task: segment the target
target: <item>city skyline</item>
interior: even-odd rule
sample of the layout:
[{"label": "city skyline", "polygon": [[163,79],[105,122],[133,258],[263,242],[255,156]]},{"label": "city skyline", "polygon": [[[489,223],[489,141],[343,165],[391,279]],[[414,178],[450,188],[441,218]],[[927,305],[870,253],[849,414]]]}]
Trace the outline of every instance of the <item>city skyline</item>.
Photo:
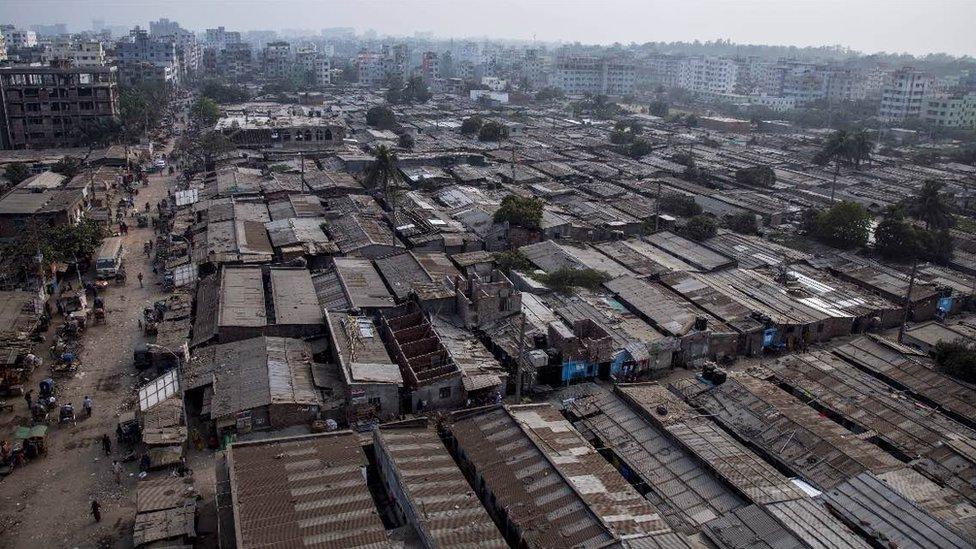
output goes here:
[{"label": "city skyline", "polygon": [[[966,29],[976,17],[976,3],[957,0],[934,0],[922,3],[867,0],[810,2],[806,1],[773,2],[766,0],[692,0],[688,2],[616,0],[597,5],[581,2],[489,2],[478,0],[455,2],[435,0],[411,2],[381,1],[342,1],[326,3],[309,0],[279,0],[271,2],[243,2],[256,6],[274,5],[274,9],[228,9],[232,4],[224,0],[208,0],[199,2],[144,0],[121,5],[111,1],[13,0],[0,5],[0,20],[19,25],[65,23],[71,31],[89,29],[93,19],[103,19],[108,25],[146,26],[148,21],[162,17],[178,21],[185,27],[196,30],[219,26],[241,30],[314,30],[330,27],[353,27],[360,33],[371,28],[381,35],[404,36],[429,32],[438,38],[488,38],[593,44],[707,41],[726,38],[736,43],[806,47],[841,45],[866,54],[881,52],[914,54],[945,53],[958,56],[976,56],[976,35]],[[864,32],[863,21],[872,20],[872,33]],[[594,17],[602,17],[608,24],[593,25]]]}]

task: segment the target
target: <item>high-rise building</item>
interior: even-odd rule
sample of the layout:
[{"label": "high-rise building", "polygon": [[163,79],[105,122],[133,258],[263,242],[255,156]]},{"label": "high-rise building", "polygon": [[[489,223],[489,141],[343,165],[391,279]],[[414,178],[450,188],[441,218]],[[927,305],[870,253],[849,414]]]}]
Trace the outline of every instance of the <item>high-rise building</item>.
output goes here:
[{"label": "high-rise building", "polygon": [[878,116],[883,120],[890,122],[901,121],[910,118],[917,118],[921,115],[930,79],[925,73],[909,67],[894,71],[884,87]]},{"label": "high-rise building", "polygon": [[0,137],[4,149],[33,149],[83,146],[86,141],[86,130],[95,124],[115,119],[118,114],[118,99],[115,67],[24,67],[0,68],[0,102],[2,106],[2,120],[0,124]]},{"label": "high-rise building", "polygon": [[264,48],[262,54],[262,66],[265,77],[272,79],[279,79],[288,78],[292,75],[291,48],[289,43],[284,41],[277,41],[267,44]]},{"label": "high-rise building", "polygon": [[971,92],[952,95],[944,95],[925,98],[922,117],[926,122],[943,127],[976,129],[976,92]]},{"label": "high-rise building", "polygon": [[130,32],[129,36],[116,42],[115,54],[120,70],[120,79],[123,84],[127,85],[139,83],[168,84],[175,85],[179,83],[181,69],[176,44],[172,37],[168,37],[157,39],[152,37],[143,29],[137,27]]},{"label": "high-rise building", "polygon": [[83,67],[105,66],[106,62],[106,55],[101,42],[92,40],[63,40],[59,39],[53,41],[45,46],[43,57],[45,63],[56,64],[61,60],[72,66]]},{"label": "high-rise building", "polygon": [[6,46],[10,50],[30,48],[34,47],[38,45],[37,35],[35,31],[29,30],[19,29],[12,25],[0,25],[0,32],[5,40]]},{"label": "high-rise building", "polygon": [[633,92],[637,74],[636,65],[628,60],[609,58],[566,56],[556,60],[551,84],[561,89],[568,94],[578,94],[625,95]]},{"label": "high-rise building", "polygon": [[694,92],[717,95],[734,93],[736,87],[738,66],[733,59],[697,56],[684,59],[680,65],[678,77],[678,86]]}]

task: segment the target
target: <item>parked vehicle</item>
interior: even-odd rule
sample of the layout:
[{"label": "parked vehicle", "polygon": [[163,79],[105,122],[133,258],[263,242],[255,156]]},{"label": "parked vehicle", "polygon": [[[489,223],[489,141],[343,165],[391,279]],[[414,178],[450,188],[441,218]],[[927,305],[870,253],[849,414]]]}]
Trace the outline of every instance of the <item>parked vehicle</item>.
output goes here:
[{"label": "parked vehicle", "polygon": [[104,240],[98,252],[95,264],[96,270],[96,276],[101,279],[114,278],[122,268],[124,255],[125,252],[122,237],[111,237]]}]

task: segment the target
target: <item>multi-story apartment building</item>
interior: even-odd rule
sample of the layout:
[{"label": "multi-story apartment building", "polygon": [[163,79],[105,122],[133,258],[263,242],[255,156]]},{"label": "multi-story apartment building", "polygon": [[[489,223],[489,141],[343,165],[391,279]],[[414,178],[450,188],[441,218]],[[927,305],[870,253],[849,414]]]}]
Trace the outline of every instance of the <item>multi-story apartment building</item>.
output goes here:
[{"label": "multi-story apartment building", "polygon": [[296,53],[295,60],[295,66],[301,72],[300,76],[308,82],[318,85],[326,85],[331,83],[331,61],[330,57],[319,51],[314,44],[306,44],[299,47]]},{"label": "multi-story apartment building", "polygon": [[738,67],[734,59],[697,56],[683,60],[680,66],[678,81],[678,86],[685,89],[699,93],[717,95],[734,93],[737,80]]},{"label": "multi-story apartment building", "polygon": [[637,77],[636,63],[621,59],[569,56],[556,59],[551,84],[561,89],[568,94],[577,94],[625,95],[633,93]]},{"label": "multi-story apartment building", "polygon": [[932,124],[944,127],[976,129],[976,92],[963,93],[965,94],[946,95],[931,97],[925,99],[922,116],[925,121]]},{"label": "multi-story apartment building", "polygon": [[254,63],[254,58],[250,44],[245,42],[234,42],[228,44],[218,52],[215,48],[208,48],[208,51],[213,53],[212,57],[214,58],[216,64],[214,68],[214,72],[219,72],[225,76],[233,80],[249,80],[253,77]]},{"label": "multi-story apartment building", "polygon": [[33,149],[81,146],[85,144],[85,130],[93,124],[114,119],[118,114],[118,98],[115,67],[18,67],[0,68],[0,101],[2,117],[0,121],[0,145],[6,149]]},{"label": "multi-story apartment building", "polygon": [[100,41],[55,40],[45,46],[43,57],[45,63],[55,64],[59,61],[64,61],[75,67],[89,67],[106,65],[106,54]]},{"label": "multi-story apartment building", "polygon": [[30,48],[38,46],[37,35],[35,31],[29,30],[19,29],[12,25],[0,25],[0,33],[2,33],[7,48],[13,50]]},{"label": "multi-story apartment building", "polygon": [[292,77],[291,47],[289,43],[285,41],[275,41],[267,44],[262,51],[262,68],[265,77],[271,79],[283,79]]},{"label": "multi-story apartment building", "polygon": [[0,61],[7,61],[7,56],[6,39],[0,33]]},{"label": "multi-story apartment building", "polygon": [[646,85],[661,86],[665,88],[673,88],[679,85],[680,76],[683,59],[678,57],[667,55],[656,55],[643,59],[638,74],[638,81]]},{"label": "multi-story apartment building", "polygon": [[780,65],[775,69],[781,72],[781,88],[779,96],[794,99],[798,105],[806,104],[826,97],[828,89],[828,77],[826,68],[822,65],[800,62],[788,62]]},{"label": "multi-story apartment building", "polygon": [[149,36],[148,32],[137,27],[130,32],[129,36],[117,42],[115,54],[120,72],[120,79],[123,84],[128,85],[140,83],[167,84],[175,85],[179,83],[180,71],[179,59],[175,42],[172,38],[155,39]]},{"label": "multi-story apartment building", "polygon": [[893,73],[884,87],[878,116],[883,120],[889,122],[901,121],[910,118],[917,118],[921,115],[930,79],[925,73],[909,67],[898,70]]},{"label": "multi-story apartment building", "polygon": [[408,51],[406,45],[383,45],[380,52],[361,52],[357,55],[356,64],[359,71],[359,83],[373,87],[383,85],[394,77],[405,79],[408,62]]},{"label": "multi-story apartment building", "polygon": [[202,47],[196,38],[196,34],[183,28],[177,22],[162,18],[157,21],[150,21],[150,34],[153,39],[161,41],[171,41],[175,43],[180,68],[183,72],[183,77],[196,73],[201,67],[203,53]]},{"label": "multi-story apartment building", "polygon": [[223,49],[226,45],[234,43],[240,43],[242,40],[241,33],[237,31],[228,31],[222,26],[214,29],[206,29],[205,34],[205,43],[210,46],[215,46],[218,50]]},{"label": "multi-story apartment building", "polygon": [[425,82],[429,83],[440,77],[440,65],[438,53],[431,51],[426,51],[421,55],[420,73]]},{"label": "multi-story apartment building", "polygon": [[525,50],[525,56],[521,65],[521,75],[528,83],[531,88],[538,89],[547,86],[549,82],[550,63],[548,58],[542,50],[533,48]]}]

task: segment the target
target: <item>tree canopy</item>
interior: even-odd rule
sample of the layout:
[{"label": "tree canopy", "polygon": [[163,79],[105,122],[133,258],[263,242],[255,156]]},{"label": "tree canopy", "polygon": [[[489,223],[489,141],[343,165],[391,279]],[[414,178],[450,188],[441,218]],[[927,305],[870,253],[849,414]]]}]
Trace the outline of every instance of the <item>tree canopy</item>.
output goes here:
[{"label": "tree canopy", "polygon": [[197,99],[191,107],[190,111],[190,115],[200,127],[212,126],[220,118],[220,109],[216,102],[212,99],[204,96]]},{"label": "tree canopy", "polygon": [[960,340],[958,341],[939,341],[933,349],[932,354],[939,371],[968,383],[976,383],[976,342]]},{"label": "tree canopy", "polygon": [[540,228],[543,214],[543,204],[541,200],[534,198],[525,198],[515,195],[509,195],[502,199],[500,207],[494,214],[494,221],[497,223],[508,222],[510,225],[532,230],[536,230]]},{"label": "tree canopy", "polygon": [[599,288],[604,283],[611,279],[611,276],[605,272],[593,269],[576,269],[564,267],[549,273],[539,276],[538,280],[556,291],[566,293],[570,292],[574,287],[581,287],[594,290]]},{"label": "tree canopy", "polygon": [[508,127],[496,121],[491,120],[483,124],[478,133],[478,139],[483,142],[498,141],[506,139],[509,135],[509,131]]},{"label": "tree canopy", "polygon": [[371,127],[383,130],[394,129],[397,124],[394,112],[388,106],[374,106],[369,109],[366,114],[366,123]]},{"label": "tree canopy", "polygon": [[835,204],[828,209],[812,216],[810,229],[812,237],[825,244],[842,249],[850,249],[864,246],[867,242],[870,229],[871,214],[862,206],[854,202],[843,201]]},{"label": "tree canopy", "polygon": [[744,212],[737,214],[732,214],[726,215],[723,219],[723,225],[735,232],[740,234],[753,235],[758,234],[759,228],[756,215],[749,212]]},{"label": "tree canopy", "polygon": [[237,86],[227,85],[214,80],[210,80],[203,83],[200,89],[201,95],[209,98],[219,104],[234,103],[240,103],[246,101],[249,97],[247,90]]},{"label": "tree canopy", "polygon": [[774,170],[768,166],[764,165],[742,168],[736,171],[736,180],[741,184],[755,187],[772,188],[776,181],[776,176]]},{"label": "tree canopy", "polygon": [[460,130],[463,135],[475,135],[479,132],[484,123],[483,119],[480,116],[474,115],[467,118],[463,119]]},{"label": "tree canopy", "polygon": [[399,79],[392,80],[385,96],[388,103],[393,104],[407,104],[415,102],[422,103],[427,101],[431,98],[431,94],[426,84],[421,77],[415,76],[408,79],[405,85],[402,85]]},{"label": "tree canopy", "polygon": [[15,253],[25,259],[34,257],[40,250],[45,263],[72,263],[88,258],[96,251],[105,235],[102,226],[87,218],[76,225],[67,224],[49,225],[43,226],[39,223],[29,223],[17,241]]},{"label": "tree canopy", "polygon": [[952,196],[942,191],[944,184],[934,180],[927,180],[916,194],[907,200],[904,205],[906,213],[913,218],[923,222],[928,229],[950,229],[954,224]]},{"label": "tree canopy", "polygon": [[662,195],[659,202],[662,210],[668,213],[682,217],[691,217],[702,213],[702,208],[695,201],[692,197],[683,194],[673,193]]},{"label": "tree canopy", "polygon": [[698,242],[706,240],[715,236],[717,231],[717,225],[715,220],[711,217],[704,215],[694,215],[677,231],[683,236],[691,240]]},{"label": "tree canopy", "polygon": [[544,87],[535,94],[535,101],[545,101],[562,99],[566,96],[561,89],[553,87]]},{"label": "tree canopy", "polygon": [[18,184],[31,176],[30,171],[26,164],[20,163],[13,163],[6,166],[4,172],[4,177],[14,185]]}]

